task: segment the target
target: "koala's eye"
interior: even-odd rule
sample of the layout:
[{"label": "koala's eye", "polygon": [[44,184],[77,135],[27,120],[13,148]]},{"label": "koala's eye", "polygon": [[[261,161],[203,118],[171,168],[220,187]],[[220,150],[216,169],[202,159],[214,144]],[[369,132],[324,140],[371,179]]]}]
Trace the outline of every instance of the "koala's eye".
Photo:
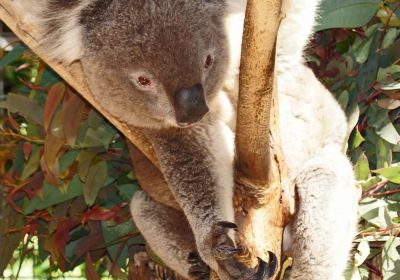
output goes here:
[{"label": "koala's eye", "polygon": [[205,69],[209,69],[212,65],[214,61],[213,57],[210,55],[209,54],[206,58],[204,66]]},{"label": "koala's eye", "polygon": [[157,81],[155,77],[146,71],[141,71],[136,70],[138,71],[133,71],[130,73],[128,75],[129,80],[133,83],[135,87],[142,91],[154,91],[157,87]]},{"label": "koala's eye", "polygon": [[145,77],[141,76],[137,78],[137,82],[139,85],[144,87],[152,85],[151,84],[151,83],[150,79],[149,79]]}]

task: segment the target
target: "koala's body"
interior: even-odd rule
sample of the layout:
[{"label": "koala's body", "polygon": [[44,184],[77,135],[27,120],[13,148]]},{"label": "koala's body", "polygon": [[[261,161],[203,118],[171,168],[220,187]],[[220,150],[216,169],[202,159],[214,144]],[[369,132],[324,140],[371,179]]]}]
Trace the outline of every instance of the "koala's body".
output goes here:
[{"label": "koala's body", "polygon": [[[261,279],[260,269],[248,269],[234,258],[236,250],[232,234],[234,215],[232,203],[233,179],[234,138],[232,123],[237,95],[237,76],[241,42],[240,36],[243,24],[245,1],[199,0],[10,0],[25,9],[33,11],[32,16],[23,20],[37,22],[43,29],[42,43],[50,52],[53,57],[67,63],[77,60],[81,61],[88,84],[96,100],[113,115],[129,125],[142,129],[152,144],[160,163],[162,173],[181,210],[174,209],[154,201],[144,192],[138,191],[132,200],[131,209],[135,222],[152,248],[168,266],[189,279],[208,279],[209,268],[215,270],[221,279]],[[318,0],[283,0],[284,17],[278,36],[277,58],[279,103],[282,144],[290,178],[296,184],[299,201],[296,215],[286,231],[286,247],[293,252],[294,263],[290,279],[339,279],[344,269],[356,227],[357,193],[350,164],[343,152],[347,130],[346,119],[338,104],[303,63],[302,52],[313,26]],[[229,94],[221,89],[228,88]]]}]

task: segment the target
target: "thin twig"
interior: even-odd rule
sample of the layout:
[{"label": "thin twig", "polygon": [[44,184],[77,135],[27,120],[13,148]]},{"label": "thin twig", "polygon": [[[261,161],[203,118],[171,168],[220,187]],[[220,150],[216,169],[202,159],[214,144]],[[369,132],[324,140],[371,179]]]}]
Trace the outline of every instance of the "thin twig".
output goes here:
[{"label": "thin twig", "polygon": [[377,191],[386,185],[389,181],[388,179],[384,179],[373,186],[369,189],[364,192],[363,192],[362,196],[360,200],[362,200],[370,196],[371,196]]}]

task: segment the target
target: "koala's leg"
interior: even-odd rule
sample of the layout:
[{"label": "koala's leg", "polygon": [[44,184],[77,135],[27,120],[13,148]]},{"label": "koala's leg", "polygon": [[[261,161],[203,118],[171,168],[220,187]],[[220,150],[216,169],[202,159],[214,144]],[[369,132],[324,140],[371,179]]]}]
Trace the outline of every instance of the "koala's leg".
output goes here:
[{"label": "koala's leg", "polygon": [[303,170],[296,178],[296,186],[299,199],[298,208],[294,219],[290,226],[292,241],[291,251],[293,258],[293,265],[290,280],[340,280],[348,260],[352,242],[356,233],[357,215],[357,206],[359,193],[355,185],[352,168],[348,160],[342,153],[339,147],[327,147],[315,157],[308,161]]},{"label": "koala's leg", "polygon": [[258,270],[249,269],[234,258],[238,251],[234,242],[234,215],[232,199],[233,195],[233,133],[222,121],[205,122],[186,129],[169,129],[153,131],[146,131],[148,138],[151,142],[160,164],[161,170],[172,193],[185,215],[194,234],[198,251],[201,258],[218,274],[221,279],[252,279],[247,276],[252,275]]},{"label": "koala's leg", "polygon": [[208,280],[210,268],[198,256],[194,237],[186,218],[182,212],[173,208],[164,205],[153,200],[143,191],[137,191],[133,197],[130,206],[132,215],[135,223],[152,249],[163,261],[168,266],[182,276],[189,279],[198,280]]}]

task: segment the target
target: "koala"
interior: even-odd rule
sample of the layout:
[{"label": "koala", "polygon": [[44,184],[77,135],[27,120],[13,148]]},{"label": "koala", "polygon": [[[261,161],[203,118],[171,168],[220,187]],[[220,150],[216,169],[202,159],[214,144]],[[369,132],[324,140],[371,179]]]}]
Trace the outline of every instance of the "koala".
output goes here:
[{"label": "koala", "polygon": [[[174,208],[156,201],[143,191],[136,192],[131,203],[131,210],[134,221],[153,250],[168,266],[187,279],[209,279],[210,268],[216,272],[221,280],[245,279],[256,280],[268,277],[267,264],[261,261],[257,268],[248,268],[235,258],[238,251],[233,236],[235,228],[232,200],[233,192],[234,128],[235,110],[237,103],[237,81],[244,13],[246,0],[34,0],[9,0],[31,14],[21,20],[36,23],[41,29],[40,42],[52,57],[66,64],[79,60],[92,93],[101,106],[122,122],[141,130],[150,142],[159,161],[162,175],[179,207]],[[290,179],[295,183],[299,201],[295,217],[285,230],[285,249],[292,252],[294,260],[291,279],[339,279],[345,267],[356,226],[357,193],[351,166],[344,152],[347,129],[344,113],[329,92],[304,64],[302,53],[311,33],[319,0],[283,0],[282,10],[285,15],[278,34],[277,59],[280,126],[284,156],[288,165]]]}]

